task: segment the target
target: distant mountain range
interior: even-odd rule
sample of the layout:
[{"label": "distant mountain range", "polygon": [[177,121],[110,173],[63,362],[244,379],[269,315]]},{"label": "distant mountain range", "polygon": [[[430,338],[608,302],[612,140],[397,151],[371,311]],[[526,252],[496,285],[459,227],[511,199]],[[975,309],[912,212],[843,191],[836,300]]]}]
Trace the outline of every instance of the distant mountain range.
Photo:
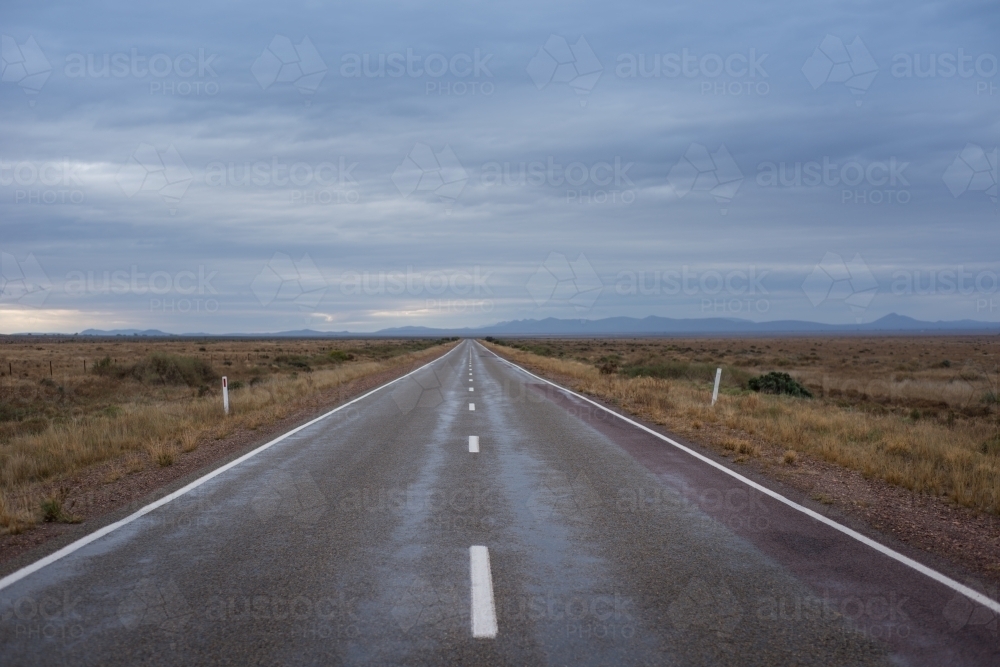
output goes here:
[{"label": "distant mountain range", "polygon": [[[374,336],[393,337],[485,336],[489,335],[522,336],[645,336],[695,334],[749,334],[898,333],[951,332],[1000,333],[1000,323],[965,320],[927,322],[892,313],[872,322],[859,324],[828,324],[796,320],[757,322],[734,318],[679,319],[651,316],[645,318],[615,317],[594,320],[549,318],[508,321],[482,327],[449,329],[413,326],[389,328],[370,333],[360,333],[345,331],[328,332],[306,329],[268,333],[235,333],[218,335],[222,337],[277,337],[298,338]],[[133,329],[102,330],[88,329],[78,334],[85,336],[126,336],[165,337],[178,335],[154,329],[141,330]],[[178,334],[189,337],[207,337],[216,335],[201,333]]]},{"label": "distant mountain range", "polygon": [[134,329],[122,329],[108,330],[89,329],[79,332],[79,335],[90,336],[137,336],[164,337],[174,335],[159,330],[153,329],[142,330]]}]

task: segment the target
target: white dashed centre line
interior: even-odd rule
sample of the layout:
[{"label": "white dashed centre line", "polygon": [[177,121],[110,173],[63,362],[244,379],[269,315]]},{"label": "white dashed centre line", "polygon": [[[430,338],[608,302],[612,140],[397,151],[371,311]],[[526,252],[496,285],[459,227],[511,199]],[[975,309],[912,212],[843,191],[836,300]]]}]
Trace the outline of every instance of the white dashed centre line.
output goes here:
[{"label": "white dashed centre line", "polygon": [[479,436],[469,436],[469,453],[479,453]]},{"label": "white dashed centre line", "polygon": [[474,391],[474,388],[470,387],[469,386],[469,391],[472,392]]},{"label": "white dashed centre line", "polygon": [[475,411],[475,404],[473,403],[469,403],[469,410],[471,411]]},{"label": "white dashed centre line", "polygon": [[493,591],[491,571],[488,548],[484,546],[470,546],[471,599],[471,613],[472,635],[476,638],[495,638],[497,634],[497,624]]}]

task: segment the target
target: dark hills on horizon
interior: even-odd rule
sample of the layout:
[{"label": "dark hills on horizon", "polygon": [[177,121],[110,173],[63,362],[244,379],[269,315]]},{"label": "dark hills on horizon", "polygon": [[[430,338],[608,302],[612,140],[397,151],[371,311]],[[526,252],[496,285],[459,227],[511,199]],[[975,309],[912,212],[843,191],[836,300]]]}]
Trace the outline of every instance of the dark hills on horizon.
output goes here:
[{"label": "dark hills on horizon", "polygon": [[517,336],[652,336],[741,334],[746,335],[787,334],[906,333],[1000,333],[1000,322],[986,322],[966,319],[962,320],[928,322],[892,313],[871,322],[852,324],[831,324],[798,320],[781,320],[758,322],[735,318],[703,318],[681,319],[652,316],[643,318],[613,317],[593,320],[552,318],[513,320],[480,327],[444,328],[413,326],[385,328],[374,332],[322,331],[307,329],[265,333],[232,333],[222,334],[190,333],[174,334],[155,329],[122,329],[110,330],[88,329],[78,333],[84,336],[199,337],[326,337],[336,338],[366,336],[387,337],[474,336],[498,335]]}]

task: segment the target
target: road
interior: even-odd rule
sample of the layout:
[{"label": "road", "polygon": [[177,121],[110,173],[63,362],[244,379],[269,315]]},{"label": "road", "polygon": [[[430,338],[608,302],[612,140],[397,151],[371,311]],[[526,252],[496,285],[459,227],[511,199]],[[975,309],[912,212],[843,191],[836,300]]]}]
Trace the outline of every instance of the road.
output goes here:
[{"label": "road", "polygon": [[939,580],[609,412],[540,381],[467,339],[439,360],[237,460],[142,514],[104,528],[104,533],[0,580],[0,665],[273,664],[747,665],[1000,664],[996,613]]}]

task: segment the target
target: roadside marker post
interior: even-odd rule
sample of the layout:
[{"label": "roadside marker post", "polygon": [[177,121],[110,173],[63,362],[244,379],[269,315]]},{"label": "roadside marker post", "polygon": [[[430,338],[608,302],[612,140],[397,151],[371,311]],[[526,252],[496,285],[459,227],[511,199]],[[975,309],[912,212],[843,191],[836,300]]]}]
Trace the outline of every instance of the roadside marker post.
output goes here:
[{"label": "roadside marker post", "polygon": [[711,405],[714,406],[717,401],[722,371],[721,367],[718,368],[716,373],[712,398]]},{"label": "roadside marker post", "polygon": [[222,376],[222,388],[224,411],[227,416],[229,413],[229,403],[228,384],[228,380],[226,376]]}]

